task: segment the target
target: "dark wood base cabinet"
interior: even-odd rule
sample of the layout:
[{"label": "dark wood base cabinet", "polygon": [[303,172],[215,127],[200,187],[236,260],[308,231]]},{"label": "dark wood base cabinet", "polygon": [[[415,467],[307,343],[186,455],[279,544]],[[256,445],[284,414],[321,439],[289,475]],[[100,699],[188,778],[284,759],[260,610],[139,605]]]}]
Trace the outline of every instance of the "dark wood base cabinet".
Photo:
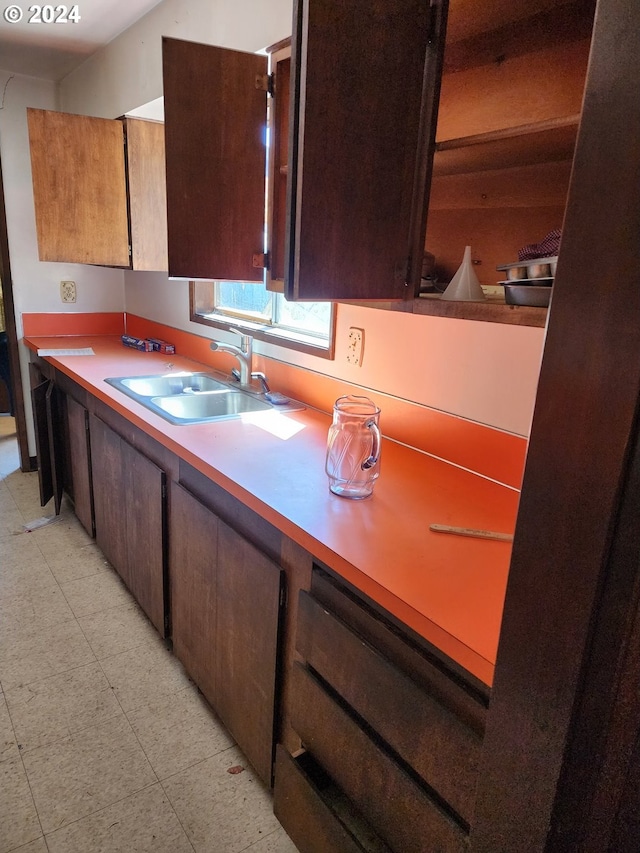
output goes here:
[{"label": "dark wood base cabinet", "polygon": [[276,711],[276,676],[278,668],[280,612],[283,605],[283,572],[281,568],[180,485],[173,483],[171,493],[170,565],[173,643],[174,651],[232,735],[265,784],[271,787]]},{"label": "dark wood base cabinet", "polygon": [[275,784],[275,813],[303,853],[319,851],[391,850],[399,853],[466,850],[475,804],[475,791],[488,697],[485,688],[407,636],[319,568],[313,574],[311,593],[301,590],[298,603],[297,650],[300,658],[292,667],[290,695],[291,722],[307,752],[294,756],[282,748],[278,756]]},{"label": "dark wood base cabinet", "polygon": [[97,544],[121,577],[162,637],[169,634],[169,614],[166,590],[165,539],[166,493],[166,474],[92,413],[90,420],[91,455]]},{"label": "dark wood base cabinet", "polygon": [[76,515],[88,534],[94,537],[95,531],[91,474],[89,430],[89,415],[87,409],[72,397],[66,396],[66,457],[68,464],[70,487]]}]

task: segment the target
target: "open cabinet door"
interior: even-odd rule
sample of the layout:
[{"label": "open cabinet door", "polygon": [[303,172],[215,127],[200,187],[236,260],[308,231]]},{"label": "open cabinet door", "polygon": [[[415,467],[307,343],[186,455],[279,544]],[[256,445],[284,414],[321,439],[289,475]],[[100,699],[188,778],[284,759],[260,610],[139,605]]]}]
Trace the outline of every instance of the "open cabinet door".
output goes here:
[{"label": "open cabinet door", "polygon": [[65,451],[64,446],[64,429],[61,409],[63,404],[54,384],[50,382],[45,394],[45,402],[47,422],[47,438],[51,463],[52,488],[56,516],[60,513],[61,504],[63,492]]},{"label": "open cabinet door", "polygon": [[[364,300],[413,298],[409,271],[415,203],[417,215],[424,218],[421,189],[414,198],[422,172],[419,167],[424,151],[421,138],[435,135],[435,98],[441,49],[440,28],[447,4],[417,0],[373,0],[339,3],[334,0],[296,0],[294,15],[295,31],[292,43],[291,149],[289,153],[289,223],[285,291],[287,298],[303,300]],[[419,267],[422,261],[424,226],[420,227]]]},{"label": "open cabinet door", "polygon": [[266,82],[267,60],[265,56],[167,38],[163,38],[163,67],[169,276],[177,278],[263,281],[262,257],[264,246],[266,147]]},{"label": "open cabinet door", "polygon": [[32,369],[32,383],[31,393],[34,416],[34,421],[39,483],[41,506],[45,506],[53,496],[53,481],[52,462],[50,450],[47,411],[47,392],[51,383],[48,379],[36,379]]}]

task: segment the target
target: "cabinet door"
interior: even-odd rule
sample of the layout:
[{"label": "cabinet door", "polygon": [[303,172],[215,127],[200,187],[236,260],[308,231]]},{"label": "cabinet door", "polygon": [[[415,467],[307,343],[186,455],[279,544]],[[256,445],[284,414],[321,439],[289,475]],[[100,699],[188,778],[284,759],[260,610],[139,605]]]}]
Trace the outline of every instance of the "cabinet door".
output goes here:
[{"label": "cabinet door", "polygon": [[119,574],[130,589],[131,587],[127,555],[127,516],[122,466],[121,439],[96,416],[90,415],[90,424],[91,453],[95,518],[96,542],[106,558]]},{"label": "cabinet door", "polygon": [[132,255],[131,262],[133,270],[164,271],[168,270],[167,249],[167,227],[164,128],[161,122],[126,118],[127,172]]},{"label": "cabinet door", "polygon": [[130,263],[125,173],[123,129],[121,122],[105,119],[27,108],[34,198],[40,260],[128,267]]},{"label": "cabinet door", "polygon": [[170,581],[173,650],[176,655],[212,706],[216,706],[215,674],[217,558],[218,518],[183,488],[176,484],[171,485]]},{"label": "cabinet door", "polygon": [[45,506],[53,496],[53,472],[49,444],[49,438],[46,399],[47,390],[51,384],[49,380],[41,376],[35,366],[30,364],[32,408],[33,408],[39,483],[41,505]]},{"label": "cabinet door", "polygon": [[268,175],[269,189],[267,195],[268,208],[267,213],[267,233],[269,260],[266,279],[267,289],[283,293],[284,283],[286,231],[287,185],[289,150],[291,52],[290,39],[274,47],[270,56],[273,84],[273,98],[271,102],[270,124],[270,139]]},{"label": "cabinet door", "polygon": [[126,513],[126,543],[128,570],[128,586],[138,602],[162,637],[166,635],[165,610],[165,570],[164,513],[165,473],[142,454],[125,442],[121,440],[121,476],[124,486]]},{"label": "cabinet door", "polygon": [[275,678],[278,654],[278,632],[283,571],[260,551],[220,521],[218,543],[218,570],[216,663],[217,683],[216,710],[265,783],[271,785],[275,706]]},{"label": "cabinet door", "polygon": [[173,484],[171,496],[170,565],[173,643],[175,652],[264,782],[271,786],[274,740],[275,698],[280,616],[282,572],[280,568],[184,489]]},{"label": "cabinet door", "polygon": [[421,0],[365,0],[339,4],[331,0],[297,0],[294,16],[295,31],[292,46],[292,148],[290,152],[288,267],[285,273],[285,293],[289,299],[327,300],[340,299],[402,299],[414,293],[406,286],[415,172],[417,168],[424,70],[428,52],[439,48],[430,44],[431,5]]},{"label": "cabinet door", "polygon": [[93,503],[91,481],[89,441],[89,416],[87,411],[84,407],[71,397],[67,397],[67,430],[69,445],[69,455],[75,514],[89,535],[94,535],[95,531],[93,517]]},{"label": "cabinet door", "polygon": [[189,278],[262,281],[263,270],[254,266],[254,257],[264,251],[266,90],[263,85],[267,67],[267,57],[163,37],[163,58],[169,259],[169,276]]},{"label": "cabinet door", "polygon": [[47,429],[47,436],[51,463],[52,483],[55,513],[57,516],[60,512],[65,471],[65,453],[64,440],[65,419],[63,414],[64,402],[54,383],[50,381],[45,394],[45,402]]}]

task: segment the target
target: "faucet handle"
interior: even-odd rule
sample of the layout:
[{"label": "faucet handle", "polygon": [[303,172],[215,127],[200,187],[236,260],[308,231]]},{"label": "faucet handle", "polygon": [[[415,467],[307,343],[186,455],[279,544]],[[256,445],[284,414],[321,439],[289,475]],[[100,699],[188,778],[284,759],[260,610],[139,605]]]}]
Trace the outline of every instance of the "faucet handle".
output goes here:
[{"label": "faucet handle", "polygon": [[240,330],[235,327],[229,327],[229,331],[239,335],[241,339],[240,346],[241,351],[245,353],[249,353],[252,348],[252,337]]}]

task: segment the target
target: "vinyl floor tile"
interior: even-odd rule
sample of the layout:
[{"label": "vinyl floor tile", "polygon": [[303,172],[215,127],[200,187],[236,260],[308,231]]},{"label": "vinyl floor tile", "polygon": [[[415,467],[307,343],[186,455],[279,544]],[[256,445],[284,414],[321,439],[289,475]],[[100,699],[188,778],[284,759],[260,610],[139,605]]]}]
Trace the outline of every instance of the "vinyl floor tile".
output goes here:
[{"label": "vinyl floor tile", "polygon": [[42,830],[21,758],[0,762],[0,790],[3,794],[0,798],[0,853],[7,853],[42,836]]},{"label": "vinyl floor tile", "polygon": [[9,689],[5,695],[14,729],[23,754],[38,747],[58,741],[74,733],[122,715],[122,710],[99,664],[95,662],[49,678]]},{"label": "vinyl floor tile", "polygon": [[128,718],[154,770],[161,780],[188,767],[229,748],[234,742],[230,735],[199,693],[195,687],[190,687],[152,704],[148,704],[128,713]]},{"label": "vinyl floor tile", "polygon": [[79,618],[128,603],[132,600],[130,594],[115,572],[111,570],[67,582],[60,585],[69,605],[75,616]]},{"label": "vinyl floor tile", "polygon": [[62,546],[54,552],[48,552],[44,554],[47,564],[57,581],[61,584],[95,575],[99,573],[114,571],[94,542],[83,543],[83,544]]},{"label": "vinyl floor tile", "polygon": [[44,585],[40,587],[32,586],[23,593],[9,597],[3,596],[0,600],[0,622],[3,622],[7,630],[13,633],[17,630],[32,630],[34,625],[45,627],[74,619],[74,616],[58,584]]},{"label": "vinyl floor tile", "polygon": [[158,635],[156,630],[132,598],[127,604],[116,607],[78,619],[79,624],[95,655],[99,660],[131,650],[143,645],[158,645]]},{"label": "vinyl floor tile", "polygon": [[133,795],[51,834],[47,835],[48,853],[135,853],[193,853],[193,848],[186,836],[160,784],[155,784]]},{"label": "vinyl floor tile", "polygon": [[165,647],[159,638],[154,644],[147,644],[117,655],[101,660],[101,665],[124,711],[128,712],[145,705],[162,702],[169,695],[177,693],[192,684],[179,662]]},{"label": "vinyl floor tile", "polygon": [[298,849],[291,840],[282,827],[280,827],[245,850],[245,853],[298,853]]},{"label": "vinyl floor tile", "polygon": [[45,835],[61,827],[106,807],[156,782],[156,778],[130,726],[124,717],[119,717],[104,724],[85,729],[53,744],[41,747],[25,754],[23,761]]},{"label": "vinyl floor tile", "polygon": [[14,760],[19,758],[19,753],[17,741],[4,694],[0,694],[0,762],[12,759]]},{"label": "vinyl floor tile", "polygon": [[[163,781],[163,787],[182,825],[197,853],[211,853],[216,850],[228,853],[239,853],[277,830],[281,826],[273,814],[271,797],[251,769],[243,755],[235,746]],[[244,771],[237,774],[229,774],[228,769],[238,765],[244,766]]]},{"label": "vinyl floor tile", "polygon": [[30,534],[24,533],[3,539],[3,559],[0,568],[0,582],[3,592],[10,595],[13,585],[18,593],[22,591],[22,585],[29,582],[31,574],[38,570],[47,573],[51,579],[55,580],[49,568],[46,560],[35,541]]},{"label": "vinyl floor tile", "polygon": [[35,625],[30,630],[9,632],[4,630],[0,636],[0,678],[5,692],[14,687],[61,673],[96,660],[81,630],[76,621],[69,621],[46,627]]},{"label": "vinyl floor tile", "polygon": [[48,849],[43,835],[41,837],[31,842],[12,851],[12,853],[48,853]]}]

